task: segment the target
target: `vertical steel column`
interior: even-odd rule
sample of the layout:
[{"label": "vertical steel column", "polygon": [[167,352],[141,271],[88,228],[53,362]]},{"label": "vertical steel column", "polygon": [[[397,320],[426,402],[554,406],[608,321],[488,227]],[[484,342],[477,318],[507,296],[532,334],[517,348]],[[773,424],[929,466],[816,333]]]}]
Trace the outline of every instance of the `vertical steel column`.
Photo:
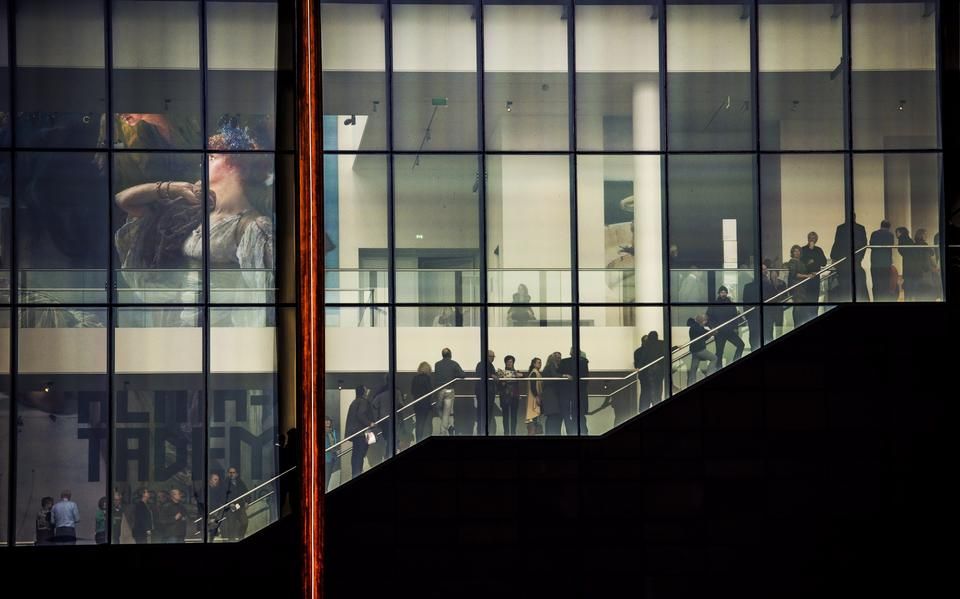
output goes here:
[{"label": "vertical steel column", "polygon": [[299,371],[301,394],[299,421],[303,451],[301,489],[304,504],[302,538],[304,548],[303,583],[305,599],[320,599],[323,595],[323,526],[325,498],[320,482],[323,478],[323,456],[317,426],[324,416],[324,405],[316,400],[322,376],[323,348],[320,338],[325,319],[317,286],[323,275],[320,235],[323,229],[323,212],[317,201],[322,185],[322,171],[320,167],[319,76],[320,64],[318,3],[311,0],[300,0],[298,4],[297,35],[298,40],[297,57],[297,142],[299,298]]}]

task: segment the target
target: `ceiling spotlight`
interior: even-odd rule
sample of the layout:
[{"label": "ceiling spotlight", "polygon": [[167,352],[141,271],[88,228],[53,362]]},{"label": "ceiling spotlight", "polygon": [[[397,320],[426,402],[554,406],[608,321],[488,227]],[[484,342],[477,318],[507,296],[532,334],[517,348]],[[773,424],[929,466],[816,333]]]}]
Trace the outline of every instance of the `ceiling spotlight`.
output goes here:
[{"label": "ceiling spotlight", "polygon": [[512,110],[513,101],[507,100],[505,106],[507,112],[511,112]]},{"label": "ceiling spotlight", "polygon": [[793,100],[792,102],[791,111],[796,112],[800,103],[799,100]]},{"label": "ceiling spotlight", "polygon": [[351,115],[342,122],[346,126],[355,125],[356,123],[356,115]]},{"label": "ceiling spotlight", "polygon": [[417,233],[415,236],[415,237],[417,240],[421,240],[424,238],[423,234]]},{"label": "ceiling spotlight", "polygon": [[902,111],[904,110],[906,101],[904,100],[900,100],[898,107],[898,111]]},{"label": "ceiling spotlight", "polygon": [[53,383],[51,382],[46,382],[43,387],[43,391],[44,393],[48,393],[51,391]]}]

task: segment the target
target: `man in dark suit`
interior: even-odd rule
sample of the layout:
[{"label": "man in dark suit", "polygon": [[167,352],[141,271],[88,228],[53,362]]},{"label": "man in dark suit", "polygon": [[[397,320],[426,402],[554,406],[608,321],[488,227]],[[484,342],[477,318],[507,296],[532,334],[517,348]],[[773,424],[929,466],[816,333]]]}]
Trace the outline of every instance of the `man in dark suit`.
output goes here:
[{"label": "man in dark suit", "polygon": [[[476,405],[481,407],[480,416],[484,417],[488,414],[489,435],[497,435],[496,424],[493,418],[493,410],[489,407],[495,404],[496,388],[499,380],[494,363],[495,352],[488,349],[486,362],[478,362],[475,371],[475,375],[479,379],[475,384]],[[460,435],[461,426],[457,424],[457,411],[455,409],[455,428]],[[478,423],[482,421],[478,419]]]},{"label": "man in dark suit", "polygon": [[641,385],[640,398],[640,411],[642,412],[661,400],[663,396],[663,387],[667,371],[666,345],[665,341],[659,339],[658,331],[650,331],[645,337],[641,347],[634,352],[634,364],[635,368],[641,369],[638,376]]},{"label": "man in dark suit", "polygon": [[[855,265],[856,292],[869,302],[869,295],[866,285],[866,274],[862,264],[865,252],[860,250],[867,246],[867,234],[864,226],[856,222],[856,215],[852,214],[853,232],[853,246],[855,255],[844,261],[839,265],[837,275],[839,283],[832,291],[830,299],[836,301],[851,301],[853,296],[851,292],[851,264]],[[849,256],[851,239],[851,231],[849,221],[837,226],[834,242],[830,254],[831,260],[836,261]]]},{"label": "man in dark suit", "polygon": [[[564,384],[564,420],[567,435],[577,435],[576,420],[576,415],[579,411],[580,429],[580,435],[587,435],[586,413],[588,406],[588,381],[584,379],[589,376],[588,361],[585,354],[581,350],[576,370],[573,360],[574,350],[571,346],[570,356],[561,360],[560,365],[560,374],[571,380]],[[578,384],[574,384],[574,379],[578,380]]]},{"label": "man in dark suit", "polygon": [[869,244],[871,248],[871,270],[873,301],[895,301],[897,294],[891,282],[891,269],[893,265],[892,255],[893,247],[874,247],[878,246],[894,246],[896,241],[893,233],[890,229],[891,225],[888,220],[882,220],[879,229],[871,233]]}]

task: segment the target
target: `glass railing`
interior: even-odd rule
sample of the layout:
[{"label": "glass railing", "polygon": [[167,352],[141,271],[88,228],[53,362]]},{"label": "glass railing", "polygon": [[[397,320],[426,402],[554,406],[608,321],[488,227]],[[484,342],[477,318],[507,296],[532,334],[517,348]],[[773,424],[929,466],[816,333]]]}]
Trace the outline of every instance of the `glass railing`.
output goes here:
[{"label": "glass railing", "polygon": [[223,502],[218,505],[210,505],[206,518],[198,518],[193,521],[193,533],[187,542],[201,542],[203,533],[203,523],[206,522],[207,542],[237,542],[258,532],[274,523],[283,515],[285,502],[290,497],[292,510],[295,503],[294,499],[302,490],[298,488],[297,467],[292,467],[234,497],[224,497]]},{"label": "glass railing", "polygon": [[[531,401],[531,379],[524,373],[510,378],[499,375],[485,388],[479,377],[467,375],[436,386],[416,397],[396,392],[395,415],[381,416],[365,427],[326,447],[329,491],[431,436],[467,435],[512,436],[561,435],[603,435],[623,423],[830,310],[850,296],[852,287],[861,285],[862,264],[871,251],[891,248],[866,246],[855,252],[854,259],[840,258],[816,272],[805,273],[800,265],[769,270],[767,278],[751,289],[754,271],[745,269],[686,269],[671,271],[670,276],[681,282],[692,276],[706,285],[685,298],[703,300],[665,306],[670,323],[672,347],[640,368],[593,370],[576,382],[570,376],[538,378],[536,382],[542,384],[540,399]],[[563,290],[568,271],[496,271],[492,276],[516,276],[512,282],[537,278],[548,283],[528,290],[535,311],[540,293]],[[488,329],[517,326],[508,316],[507,305],[487,309]],[[550,428],[544,406],[550,393],[561,405],[562,423],[555,417]],[[609,364],[627,359],[618,345],[596,351]],[[395,389],[408,388],[415,373],[410,371],[395,373]],[[726,285],[734,303],[717,302],[716,290]],[[742,303],[758,290],[765,295],[759,304]],[[597,312],[601,318],[621,318],[620,313]],[[529,326],[544,326],[544,318],[537,316]],[[930,248],[904,249],[904,253],[929,251]],[[610,276],[610,271],[597,269],[598,276]],[[486,406],[477,400],[486,394]],[[574,323],[558,322],[564,328]],[[623,281],[631,275],[623,270]],[[511,384],[520,388],[509,392]],[[511,398],[505,407],[503,397]],[[488,422],[480,422],[484,413]]]},{"label": "glass railing", "polygon": [[[17,271],[20,303],[82,304],[107,302],[108,276],[106,269],[30,269]],[[203,278],[201,269],[119,269],[115,272],[114,287],[117,303],[195,304],[203,300]],[[274,303],[276,296],[275,276],[273,269],[210,269],[208,282],[211,303],[238,303],[265,304]]]},{"label": "glass railing", "polygon": [[754,280],[756,272],[753,268],[706,269],[696,268],[675,268],[670,270],[670,303],[695,304],[703,304],[711,302],[717,297],[718,290],[721,286],[726,287],[734,301],[741,301],[744,286]]}]

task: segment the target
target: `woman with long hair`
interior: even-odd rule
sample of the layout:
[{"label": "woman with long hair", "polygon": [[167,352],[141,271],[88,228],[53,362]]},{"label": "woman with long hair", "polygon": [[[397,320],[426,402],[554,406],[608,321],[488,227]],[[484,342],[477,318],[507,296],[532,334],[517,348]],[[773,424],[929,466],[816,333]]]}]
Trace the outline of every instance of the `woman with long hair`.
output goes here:
[{"label": "woman with long hair", "polygon": [[411,401],[416,401],[413,408],[416,422],[416,442],[422,441],[432,433],[433,416],[434,410],[433,405],[434,397],[426,395],[433,390],[432,371],[429,362],[424,361],[419,364],[416,374],[411,383]]},{"label": "woman with long hair", "polygon": [[528,391],[527,396],[525,422],[527,429],[527,434],[531,436],[541,434],[541,428],[539,420],[541,413],[541,400],[543,392],[543,387],[542,376],[540,371],[542,363],[540,358],[536,357],[531,360],[527,376],[529,380],[527,385]]},{"label": "woman with long hair", "polygon": [[209,149],[217,151],[208,155],[208,190],[204,190],[202,181],[155,181],[129,187],[116,194],[115,201],[128,218],[116,233],[115,241],[124,277],[130,287],[142,290],[158,289],[162,296],[152,296],[152,300],[171,301],[178,295],[193,302],[201,287],[204,245],[203,210],[208,211],[209,286],[216,299],[221,302],[254,303],[270,299],[273,287],[274,249],[272,214],[272,156],[254,153],[238,153],[259,150],[259,146],[247,129],[225,124],[209,141]]}]

